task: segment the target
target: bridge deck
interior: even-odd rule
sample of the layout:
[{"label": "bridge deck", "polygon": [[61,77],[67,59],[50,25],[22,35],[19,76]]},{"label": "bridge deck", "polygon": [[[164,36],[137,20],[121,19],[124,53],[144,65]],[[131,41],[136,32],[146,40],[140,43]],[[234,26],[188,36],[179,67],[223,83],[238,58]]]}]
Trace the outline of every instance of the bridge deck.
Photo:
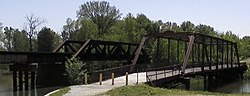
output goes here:
[{"label": "bridge deck", "polygon": [[[146,72],[147,80],[150,81],[154,81],[164,79],[169,79],[180,76],[181,75],[180,70],[172,68],[172,69],[161,70],[149,71]],[[190,67],[185,70],[185,76],[196,75],[202,75],[203,73],[210,72],[214,72],[228,69],[235,68],[243,67],[245,65],[238,66],[237,64],[233,64],[233,66],[231,66],[231,65],[227,67],[227,64],[224,64],[222,68],[222,65],[218,66],[218,70],[215,65],[213,66],[211,66],[211,70],[210,71],[209,66],[204,67],[204,71],[203,72],[201,67],[190,68]]]}]

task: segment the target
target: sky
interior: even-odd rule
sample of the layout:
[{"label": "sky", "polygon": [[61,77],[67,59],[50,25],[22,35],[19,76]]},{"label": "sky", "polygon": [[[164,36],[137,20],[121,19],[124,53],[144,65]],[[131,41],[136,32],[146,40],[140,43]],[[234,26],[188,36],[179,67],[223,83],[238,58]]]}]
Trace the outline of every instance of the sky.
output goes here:
[{"label": "sky", "polygon": [[[145,14],[150,20],[154,20],[156,21],[161,20],[164,22],[170,21],[171,22],[175,22],[180,25],[184,21],[190,21],[196,25],[205,24],[213,27],[220,32],[231,31],[235,34],[241,37],[245,36],[250,35],[250,0],[106,0],[113,6],[115,6],[121,11],[123,18],[127,13],[131,13],[135,15],[140,13]],[[76,11],[79,10],[79,6],[90,0],[0,0],[0,22],[5,26],[21,29],[23,29],[26,21],[25,17],[32,14],[46,21],[41,27],[46,26],[58,32],[62,32],[62,27],[65,23],[67,18],[76,19]]]}]

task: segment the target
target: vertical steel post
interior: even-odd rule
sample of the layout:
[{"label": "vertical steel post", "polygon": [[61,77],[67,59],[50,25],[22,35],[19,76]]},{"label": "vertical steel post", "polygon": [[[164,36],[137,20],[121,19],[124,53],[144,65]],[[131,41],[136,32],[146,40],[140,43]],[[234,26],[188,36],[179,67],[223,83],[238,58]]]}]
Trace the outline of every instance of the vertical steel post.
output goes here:
[{"label": "vertical steel post", "polygon": [[169,62],[168,63],[170,64],[170,57],[171,55],[170,50],[171,52],[170,47],[170,39],[168,39],[168,60]]},{"label": "vertical steel post", "polygon": [[222,64],[221,62],[221,67],[223,70],[224,60],[224,41],[222,41],[222,46],[221,51],[222,57],[221,55],[221,60]]},{"label": "vertical steel post", "polygon": [[202,41],[203,41],[202,46],[202,69],[201,69],[203,73],[204,69],[204,67],[205,63],[204,65],[205,61],[205,46],[204,41],[205,41],[203,36]]},{"label": "vertical steel post", "polygon": [[230,54],[231,56],[230,55],[231,61],[231,69],[233,66],[233,43],[231,43],[231,50]]},{"label": "vertical steel post", "polygon": [[217,38],[216,40],[216,70],[218,70],[219,62],[219,46],[218,42],[219,42]]},{"label": "vertical steel post", "polygon": [[177,58],[177,64],[179,64],[179,42],[181,41],[177,40],[177,54],[176,57],[177,55],[176,60]]},{"label": "vertical steel post", "polygon": [[200,44],[198,44],[198,51],[197,49],[198,53],[198,65],[200,65]]},{"label": "vertical steel post", "polygon": [[209,62],[210,60],[209,65],[209,70],[212,70],[212,43],[213,39],[211,37],[210,40],[210,48],[209,46],[210,50],[210,54],[209,55],[210,57],[209,60],[210,58]]},{"label": "vertical steel post", "polygon": [[240,64],[239,57],[237,44],[236,43],[234,44],[235,48],[236,56],[238,66],[239,68]]},{"label": "vertical steel post", "polygon": [[229,46],[227,41],[226,46],[226,59],[227,63],[226,61],[227,67],[228,69],[229,67],[229,60],[227,59],[229,59],[228,55],[229,51]]}]

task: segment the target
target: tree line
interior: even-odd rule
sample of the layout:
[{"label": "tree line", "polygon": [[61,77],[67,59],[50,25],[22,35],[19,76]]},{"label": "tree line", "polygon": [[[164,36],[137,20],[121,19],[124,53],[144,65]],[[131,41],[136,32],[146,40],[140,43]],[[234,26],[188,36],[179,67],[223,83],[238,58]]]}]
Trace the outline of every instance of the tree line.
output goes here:
[{"label": "tree line", "polygon": [[168,30],[179,32],[198,32],[225,39],[232,41],[237,42],[239,50],[239,54],[242,60],[250,56],[250,36],[245,36],[241,38],[232,32],[233,31],[220,32],[216,30],[211,25],[202,24],[196,25],[190,21],[185,21],[180,24],[173,22],[164,22],[160,20],[156,21],[149,18],[144,14],[140,13],[135,15],[131,13],[127,13],[124,17],[121,17],[122,13],[114,6],[109,4],[109,2],[105,1],[90,1],[81,5],[76,12],[77,19],[74,20],[70,18],[67,19],[62,31],[63,32],[56,32],[50,28],[44,27],[40,30],[36,32],[36,27],[39,26],[42,21],[38,21],[38,19],[32,16],[26,18],[29,24],[37,20],[35,26],[28,26],[29,30],[23,30],[17,29],[10,27],[3,27],[1,22],[0,25],[0,50],[9,51],[45,51],[49,52],[53,50],[56,46],[65,40],[80,40],[93,39],[113,41],[117,41],[133,43],[138,43],[142,35],[146,33],[150,33],[157,32],[159,27],[161,27],[160,32]]}]

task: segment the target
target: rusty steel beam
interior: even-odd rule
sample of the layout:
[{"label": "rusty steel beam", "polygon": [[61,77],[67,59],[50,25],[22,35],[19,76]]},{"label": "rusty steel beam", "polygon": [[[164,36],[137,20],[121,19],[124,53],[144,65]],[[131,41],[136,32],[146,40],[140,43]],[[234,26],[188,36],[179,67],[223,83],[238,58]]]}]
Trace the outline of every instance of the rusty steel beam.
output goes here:
[{"label": "rusty steel beam", "polygon": [[77,57],[80,53],[80,51],[81,53],[83,49],[86,48],[87,44],[91,41],[90,40],[89,38],[81,47],[71,58],[70,60],[72,60]]},{"label": "rusty steel beam", "polygon": [[141,40],[141,41],[136,51],[135,56],[132,62],[132,66],[131,67],[130,72],[134,71],[134,67],[136,67],[134,65],[136,64],[139,57],[139,53],[140,54],[143,47],[146,41],[149,37],[143,37]]},{"label": "rusty steel beam", "polygon": [[185,57],[184,58],[182,67],[181,71],[181,75],[184,75],[185,74],[185,70],[188,63],[188,58],[189,60],[190,53],[192,50],[192,49],[194,42],[195,36],[191,35],[193,36],[188,37],[190,38],[190,43],[189,41],[188,47],[186,51]]}]

